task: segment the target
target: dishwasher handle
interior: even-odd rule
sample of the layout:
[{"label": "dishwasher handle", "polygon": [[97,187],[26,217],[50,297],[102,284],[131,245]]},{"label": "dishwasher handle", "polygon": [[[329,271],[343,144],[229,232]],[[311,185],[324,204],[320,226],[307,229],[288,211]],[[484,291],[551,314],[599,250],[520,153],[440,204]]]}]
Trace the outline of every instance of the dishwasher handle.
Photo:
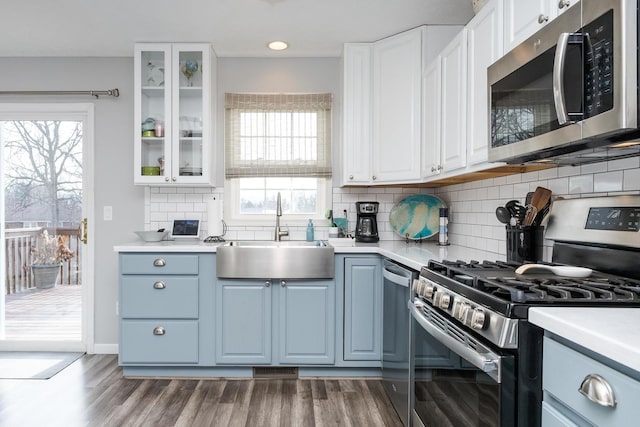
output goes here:
[{"label": "dishwasher handle", "polygon": [[399,285],[406,287],[410,286],[412,279],[412,275],[410,271],[406,271],[407,275],[398,274],[385,266],[383,269],[383,277],[393,283]]}]

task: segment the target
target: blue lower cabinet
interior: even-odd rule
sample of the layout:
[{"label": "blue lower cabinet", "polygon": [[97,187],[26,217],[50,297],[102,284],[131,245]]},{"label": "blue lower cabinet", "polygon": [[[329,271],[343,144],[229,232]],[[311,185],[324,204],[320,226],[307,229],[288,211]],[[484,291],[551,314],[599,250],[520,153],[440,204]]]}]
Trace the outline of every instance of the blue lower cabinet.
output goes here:
[{"label": "blue lower cabinet", "polygon": [[216,291],[216,318],[215,322],[216,336],[216,363],[223,364],[271,364],[271,333],[272,329],[271,320],[271,293],[270,282],[264,281],[234,280],[218,280]]},{"label": "blue lower cabinet", "polygon": [[345,259],[344,300],[344,360],[363,361],[380,361],[382,349],[382,286],[381,263],[379,258],[368,257],[364,258],[350,257]]},{"label": "blue lower cabinet", "polygon": [[[216,292],[216,364],[243,365],[270,364],[281,364],[310,365],[333,364],[335,360],[335,285],[333,281],[312,281],[269,279],[260,281],[254,280],[218,280]],[[272,341],[276,347],[272,348]]]},{"label": "blue lower cabinet", "polygon": [[335,283],[331,281],[278,281],[279,286],[279,362],[285,364],[333,364],[335,360]]},{"label": "blue lower cabinet", "polygon": [[122,320],[121,327],[120,363],[125,364],[193,364],[198,363],[198,320],[168,320]]}]

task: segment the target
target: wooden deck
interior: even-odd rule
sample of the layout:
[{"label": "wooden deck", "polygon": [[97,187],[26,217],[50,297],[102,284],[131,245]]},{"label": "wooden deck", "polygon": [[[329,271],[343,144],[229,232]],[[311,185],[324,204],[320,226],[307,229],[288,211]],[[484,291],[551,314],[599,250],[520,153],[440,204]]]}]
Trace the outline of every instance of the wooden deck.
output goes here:
[{"label": "wooden deck", "polygon": [[54,341],[81,341],[81,331],[82,285],[57,285],[53,288],[47,289],[33,289],[5,296],[5,340]]}]

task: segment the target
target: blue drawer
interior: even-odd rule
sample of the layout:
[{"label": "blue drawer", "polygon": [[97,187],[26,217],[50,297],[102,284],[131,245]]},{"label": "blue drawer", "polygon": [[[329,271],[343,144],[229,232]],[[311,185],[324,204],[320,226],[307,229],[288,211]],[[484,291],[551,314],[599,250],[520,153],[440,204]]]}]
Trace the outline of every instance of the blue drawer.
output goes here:
[{"label": "blue drawer", "polygon": [[[543,368],[543,389],[576,413],[595,425],[604,427],[625,426],[637,425],[638,407],[640,400],[640,383],[612,368],[545,336],[544,343]],[[610,385],[616,402],[616,407],[605,407],[593,402],[581,394],[578,390],[585,378],[594,374],[599,375]]]},{"label": "blue drawer", "polygon": [[120,353],[119,358],[121,364],[194,364],[198,362],[198,320],[168,320],[160,319],[158,320],[125,320],[121,321]]},{"label": "blue drawer", "polygon": [[196,319],[198,315],[198,277],[188,276],[124,276],[121,280],[121,302],[120,309],[122,318],[169,318]]},{"label": "blue drawer", "polygon": [[161,253],[155,254],[133,254],[129,253],[120,255],[120,270],[121,274],[130,274],[181,275],[198,274],[198,255],[174,254]]}]

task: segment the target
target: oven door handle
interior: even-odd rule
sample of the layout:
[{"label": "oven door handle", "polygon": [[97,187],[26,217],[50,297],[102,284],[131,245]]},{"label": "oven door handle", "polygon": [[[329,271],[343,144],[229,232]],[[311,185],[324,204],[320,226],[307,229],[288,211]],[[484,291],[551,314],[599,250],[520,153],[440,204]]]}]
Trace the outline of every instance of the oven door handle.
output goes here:
[{"label": "oven door handle", "polygon": [[569,117],[565,101],[564,74],[567,50],[571,33],[561,33],[558,40],[555,53],[552,78],[554,103],[559,124],[563,125],[569,122]]},{"label": "oven door handle", "polygon": [[480,353],[470,348],[448,335],[430,322],[422,314],[419,309],[410,300],[409,307],[413,317],[430,335],[442,344],[459,355],[499,383],[501,382],[500,374],[501,370],[501,360],[500,356],[492,352]]}]

